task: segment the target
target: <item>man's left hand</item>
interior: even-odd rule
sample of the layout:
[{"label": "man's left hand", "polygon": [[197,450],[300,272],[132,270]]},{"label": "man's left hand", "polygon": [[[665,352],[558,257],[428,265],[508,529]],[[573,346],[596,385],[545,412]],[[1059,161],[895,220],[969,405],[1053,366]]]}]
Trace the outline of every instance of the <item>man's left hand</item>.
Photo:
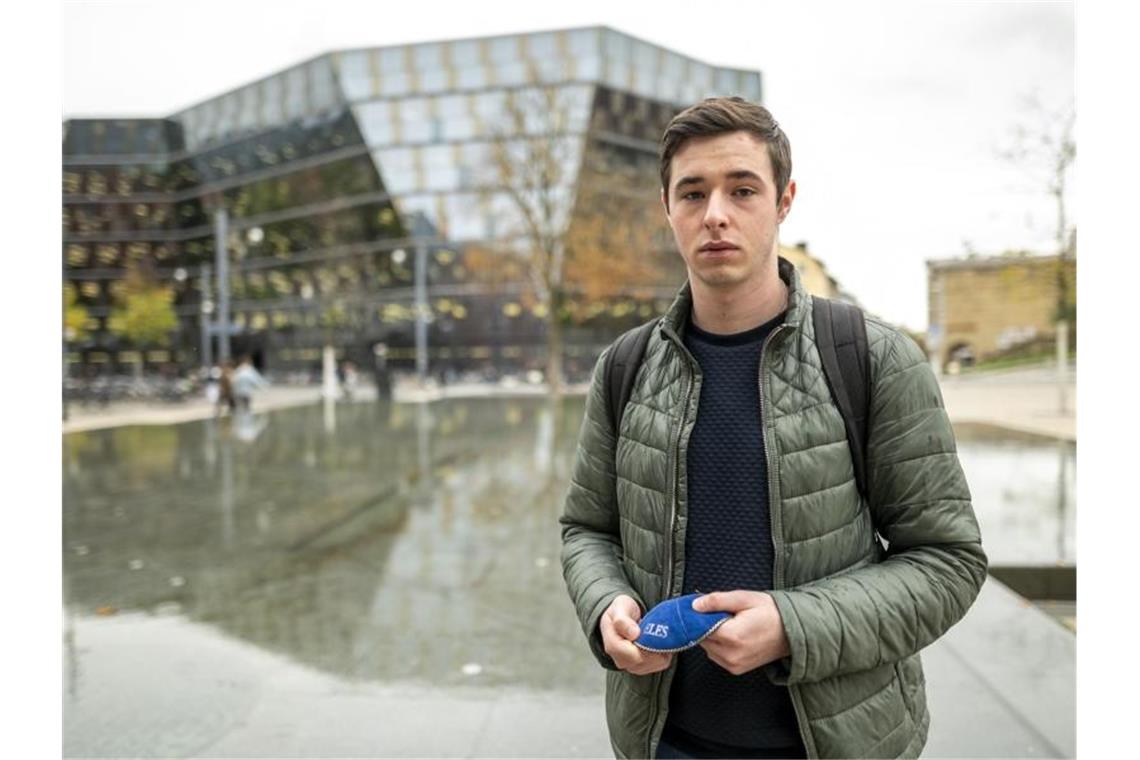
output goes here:
[{"label": "man's left hand", "polygon": [[779,611],[771,595],[758,591],[735,590],[727,592],[713,592],[698,598],[693,604],[693,609],[699,612],[727,611],[735,615],[699,644],[712,661],[734,675],[739,675],[791,654]]}]

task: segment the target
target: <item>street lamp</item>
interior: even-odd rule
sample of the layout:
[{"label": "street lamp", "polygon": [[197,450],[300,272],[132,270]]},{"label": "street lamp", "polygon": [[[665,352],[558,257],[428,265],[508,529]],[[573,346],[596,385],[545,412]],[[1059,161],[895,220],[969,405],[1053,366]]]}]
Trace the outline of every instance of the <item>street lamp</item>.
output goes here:
[{"label": "street lamp", "polygon": [[228,236],[228,212],[219,197],[214,213],[215,229],[215,260],[218,300],[218,312],[216,328],[219,338],[218,352],[220,361],[224,362],[230,359],[230,310]]}]

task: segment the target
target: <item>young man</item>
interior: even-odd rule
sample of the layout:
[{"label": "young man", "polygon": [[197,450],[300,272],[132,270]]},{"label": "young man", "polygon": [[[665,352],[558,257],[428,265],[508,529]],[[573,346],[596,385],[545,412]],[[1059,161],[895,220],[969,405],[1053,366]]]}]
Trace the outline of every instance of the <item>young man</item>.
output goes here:
[{"label": "young man", "polygon": [[[832,399],[815,344],[811,300],[790,263],[778,257],[778,230],[795,200],[789,142],[767,110],[736,97],[705,100],[674,117],[663,137],[661,167],[663,206],[688,272],[688,282],[654,328],[618,431],[609,418],[603,356],[596,367],[563,516],[563,572],[591,649],[607,672],[606,707],[612,745],[618,757],[917,757],[924,746],[929,722],[919,653],[965,615],[985,578],[987,561],[936,380],[919,348],[908,337],[872,317],[865,318],[871,366],[865,500],[858,490],[843,420]],[[697,611],[727,610],[733,616],[697,647],[675,654],[655,654],[635,647],[641,615],[664,599],[700,591]]]}]

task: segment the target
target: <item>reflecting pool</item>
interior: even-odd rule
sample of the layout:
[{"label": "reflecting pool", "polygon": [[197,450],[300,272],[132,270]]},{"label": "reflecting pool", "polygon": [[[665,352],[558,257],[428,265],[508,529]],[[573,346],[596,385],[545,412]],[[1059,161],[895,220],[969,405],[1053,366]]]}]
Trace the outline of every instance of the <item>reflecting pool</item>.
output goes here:
[{"label": "reflecting pool", "polygon": [[[65,615],[65,753],[181,754],[175,731],[163,729],[151,744],[102,744],[117,716],[130,727],[138,685],[165,672],[183,685],[170,706],[150,705],[156,711],[224,717],[222,706],[255,688],[267,670],[289,666],[346,684],[515,688],[567,695],[597,695],[604,675],[590,656],[561,581],[558,522],[584,401],[525,398],[452,400],[425,405],[379,403],[319,404],[252,416],[159,427],[132,427],[68,434],[63,441],[63,572]],[[966,425],[956,430],[987,551],[994,564],[1075,563],[1075,445]]]}]

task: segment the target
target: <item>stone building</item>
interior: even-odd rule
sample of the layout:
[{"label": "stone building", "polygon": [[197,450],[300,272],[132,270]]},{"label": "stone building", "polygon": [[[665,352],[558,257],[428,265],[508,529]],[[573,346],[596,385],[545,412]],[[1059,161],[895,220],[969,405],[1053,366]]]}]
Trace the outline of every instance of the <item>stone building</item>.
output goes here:
[{"label": "stone building", "polygon": [[798,270],[803,284],[807,291],[814,295],[856,303],[855,299],[841,289],[835,278],[827,272],[824,262],[813,255],[809,250],[806,242],[799,242],[792,246],[780,244],[779,254],[790,261]]},{"label": "stone building", "polygon": [[1073,300],[1076,266],[1074,257],[1042,256],[1023,253],[1011,253],[998,256],[928,260],[928,350],[936,367],[942,368],[954,360],[964,365],[1020,351],[1039,350],[1046,354],[1055,340],[1059,293],[1062,282]]}]

